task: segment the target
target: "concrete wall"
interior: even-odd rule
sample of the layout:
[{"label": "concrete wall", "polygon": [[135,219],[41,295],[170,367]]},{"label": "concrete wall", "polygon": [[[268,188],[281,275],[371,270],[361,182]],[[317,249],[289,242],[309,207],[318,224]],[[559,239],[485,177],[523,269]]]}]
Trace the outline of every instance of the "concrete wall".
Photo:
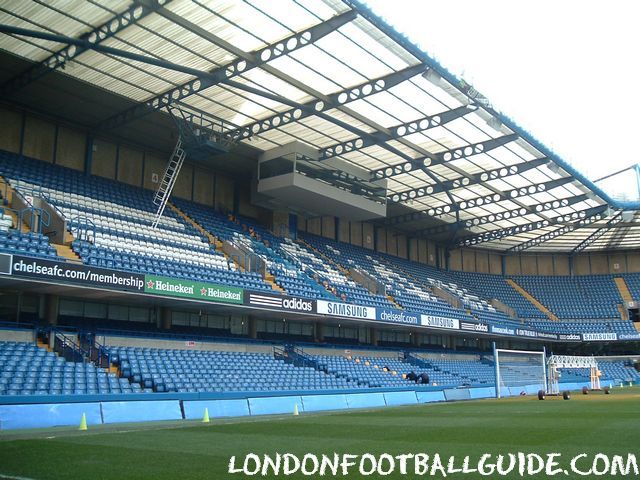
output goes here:
[{"label": "concrete wall", "polygon": [[77,170],[83,171],[84,167],[86,151],[86,134],[81,131],[72,129],[65,126],[59,126],[58,131],[55,160],[56,158],[56,164]]},{"label": "concrete wall", "polygon": [[[573,257],[567,254],[538,254],[524,253],[504,256],[505,270],[505,275],[570,275],[573,268],[573,274],[578,275],[605,274],[616,274],[640,272],[640,252],[630,251],[617,253],[587,253],[579,254]],[[485,273],[500,274],[501,268],[502,254],[479,250],[467,249],[461,249],[450,252],[450,270]],[[416,259],[414,254],[411,259]]]},{"label": "concrete wall", "polygon": [[49,163],[53,163],[56,137],[56,125],[38,117],[27,115],[25,123],[23,150],[23,154]]},{"label": "concrete wall", "polygon": [[132,337],[110,336],[98,336],[97,341],[104,345],[128,347],[153,348],[187,350],[212,351],[244,352],[263,353],[273,353],[273,347],[269,345],[233,343],[222,343],[196,342],[194,346],[187,346],[186,341],[155,339],[149,339]]},{"label": "concrete wall", "polygon": [[23,117],[23,113],[15,110],[4,108],[0,108],[0,148],[15,153],[20,153],[21,147],[21,136]]}]

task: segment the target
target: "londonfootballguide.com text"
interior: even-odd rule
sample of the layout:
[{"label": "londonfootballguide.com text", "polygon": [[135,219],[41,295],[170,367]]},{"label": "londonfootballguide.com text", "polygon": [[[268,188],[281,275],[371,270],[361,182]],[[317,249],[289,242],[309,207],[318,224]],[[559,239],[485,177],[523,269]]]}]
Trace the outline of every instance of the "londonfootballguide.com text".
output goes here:
[{"label": "londonfootballguide.com text", "polygon": [[583,476],[639,476],[636,455],[631,453],[620,455],[606,455],[601,453],[590,455],[585,453],[570,457],[565,457],[560,453],[539,454],[518,452],[494,455],[487,453],[477,457],[442,456],[437,453],[412,453],[393,455],[385,453],[377,455],[369,454],[345,454],[317,455],[308,453],[301,456],[288,453],[271,455],[248,454],[242,459],[231,456],[228,466],[228,473],[249,476],[287,476],[297,474],[307,476],[347,476],[351,474],[365,476],[385,476],[393,474],[443,478],[453,474],[471,474],[477,476],[503,476],[508,475],[549,477],[558,475],[565,476],[572,474]]}]

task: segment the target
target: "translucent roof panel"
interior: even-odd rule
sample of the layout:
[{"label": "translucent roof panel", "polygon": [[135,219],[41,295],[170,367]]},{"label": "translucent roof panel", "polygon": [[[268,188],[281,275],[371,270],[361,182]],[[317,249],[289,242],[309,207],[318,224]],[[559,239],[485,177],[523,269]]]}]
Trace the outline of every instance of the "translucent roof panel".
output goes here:
[{"label": "translucent roof panel", "polygon": [[[134,4],[119,0],[104,2],[26,0],[18,2],[2,1],[1,20],[3,24],[34,31],[28,35],[2,34],[0,49],[32,62],[46,62],[47,67],[115,94],[165,115],[168,98],[174,108],[196,113],[222,126],[223,134],[257,153],[295,141],[306,143],[327,158],[334,157],[365,170],[365,180],[386,180],[389,217],[378,222],[415,236],[426,236],[453,248],[464,245],[503,250],[570,251],[640,247],[639,227],[633,212],[639,208],[638,181],[638,172],[601,183],[608,190],[620,185],[621,193],[610,197],[499,111],[467,82],[454,76],[370,11],[349,0],[210,1],[174,0]],[[65,56],[57,65],[51,56],[84,35],[93,40],[95,48]],[[452,224],[448,234],[439,236],[435,228],[443,222]],[[113,126],[126,126],[128,115],[114,115]],[[43,32],[58,36],[41,38]],[[618,221],[624,210],[626,221]],[[111,52],[97,51],[110,46]]]}]

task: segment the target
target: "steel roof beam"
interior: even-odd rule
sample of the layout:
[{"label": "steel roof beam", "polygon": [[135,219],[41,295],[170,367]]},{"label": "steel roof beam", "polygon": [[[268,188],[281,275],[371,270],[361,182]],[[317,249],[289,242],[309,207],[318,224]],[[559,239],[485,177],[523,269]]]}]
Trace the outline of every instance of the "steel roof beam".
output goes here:
[{"label": "steel roof beam", "polygon": [[585,227],[601,219],[604,214],[603,214],[590,217],[586,219],[575,222],[560,228],[554,231],[546,233],[538,237],[529,240],[521,244],[516,245],[506,250],[508,252],[520,252],[532,247],[537,246],[545,242],[574,231],[579,227]]},{"label": "steel roof beam", "polygon": [[447,111],[420,119],[394,126],[389,128],[391,134],[380,132],[371,133],[369,137],[359,137],[320,149],[319,154],[319,160],[323,160],[366,148],[384,142],[394,140],[409,135],[447,124],[450,122],[476,110],[478,108],[471,106],[463,106],[452,110]]},{"label": "steel roof beam", "polygon": [[110,38],[171,2],[172,0],[146,0],[134,2],[128,9],[88,32],[84,33],[77,38],[89,43],[85,45],[69,44],[43,60],[31,66],[27,70],[8,80],[0,88],[0,95],[6,97],[48,74],[60,68],[64,69],[66,64],[85,52],[91,49],[90,45],[96,45]]},{"label": "steel roof beam", "polygon": [[[492,193],[466,200],[462,200],[450,205],[444,205],[393,217],[388,217],[386,223],[391,225],[424,219],[444,214],[497,203],[502,201],[513,200],[529,195],[548,191],[574,181],[573,177],[567,177],[525,187],[508,190],[498,193]],[[538,204],[528,205],[527,208],[530,213],[540,212],[571,205],[587,199],[587,194],[574,197],[566,198],[555,201],[546,202]],[[399,202],[420,198],[416,196],[412,197],[402,196],[398,194],[391,195],[390,201]],[[448,207],[445,212],[444,207]]]},{"label": "steel roof beam", "polygon": [[452,190],[491,181],[497,179],[502,179],[514,175],[521,174],[527,171],[544,165],[548,163],[548,158],[541,158],[514,165],[497,168],[489,171],[458,178],[451,180],[442,181],[442,185],[428,185],[423,187],[419,187],[396,193],[402,195],[409,200],[440,193],[444,190]]},{"label": "steel roof beam", "polygon": [[416,170],[424,170],[432,166],[448,163],[453,161],[470,157],[478,154],[485,153],[517,139],[518,134],[511,134],[493,139],[448,150],[420,158],[412,160],[408,162],[392,166],[376,169],[371,172],[371,181],[379,180],[393,177]]},{"label": "steel roof beam", "polygon": [[507,237],[547,227],[555,224],[559,225],[577,221],[580,226],[584,224],[592,223],[592,217],[599,216],[602,218],[601,214],[608,209],[608,205],[602,205],[584,210],[546,220],[537,221],[526,224],[491,231],[476,235],[464,237],[457,240],[456,247],[467,247],[501,239]]},{"label": "steel roof beam", "polygon": [[609,220],[605,225],[594,232],[585,239],[569,253],[573,255],[582,251],[591,245],[606,233],[613,227],[618,223],[622,222],[622,211],[618,211],[616,215]]},{"label": "steel roof beam", "polygon": [[303,31],[292,35],[275,43],[250,53],[227,64],[213,69],[203,75],[194,74],[195,78],[181,85],[169,89],[143,102],[113,116],[102,122],[98,127],[105,128],[114,128],[180,101],[189,96],[226,81],[232,78],[284,55],[288,54],[315,42],[356,18],[357,14],[353,11],[348,11]]},{"label": "steel roof beam", "polygon": [[341,91],[330,94],[326,100],[315,99],[300,105],[302,108],[293,108],[243,126],[229,132],[230,136],[236,140],[248,139],[254,135],[258,135],[286,124],[295,122],[303,118],[313,116],[315,112],[325,112],[356,100],[362,99],[389,89],[425,71],[424,65],[419,64],[400,71],[368,81]]},{"label": "steel roof beam", "polygon": [[573,224],[569,224],[571,225],[566,225],[551,232],[548,232],[544,234],[520,244],[517,245],[506,250],[508,252],[520,252],[539,245],[545,242],[571,232],[577,229],[579,225]]}]

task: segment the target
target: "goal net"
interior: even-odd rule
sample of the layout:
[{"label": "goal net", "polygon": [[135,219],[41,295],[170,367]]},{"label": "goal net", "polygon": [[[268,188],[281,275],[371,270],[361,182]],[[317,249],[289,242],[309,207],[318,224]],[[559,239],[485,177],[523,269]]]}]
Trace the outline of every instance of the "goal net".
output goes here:
[{"label": "goal net", "polygon": [[515,350],[495,349],[494,354],[496,382],[496,397],[499,398],[509,396],[517,395],[522,392],[529,393],[535,393],[539,390],[546,390],[546,358],[545,351],[529,351]]}]

